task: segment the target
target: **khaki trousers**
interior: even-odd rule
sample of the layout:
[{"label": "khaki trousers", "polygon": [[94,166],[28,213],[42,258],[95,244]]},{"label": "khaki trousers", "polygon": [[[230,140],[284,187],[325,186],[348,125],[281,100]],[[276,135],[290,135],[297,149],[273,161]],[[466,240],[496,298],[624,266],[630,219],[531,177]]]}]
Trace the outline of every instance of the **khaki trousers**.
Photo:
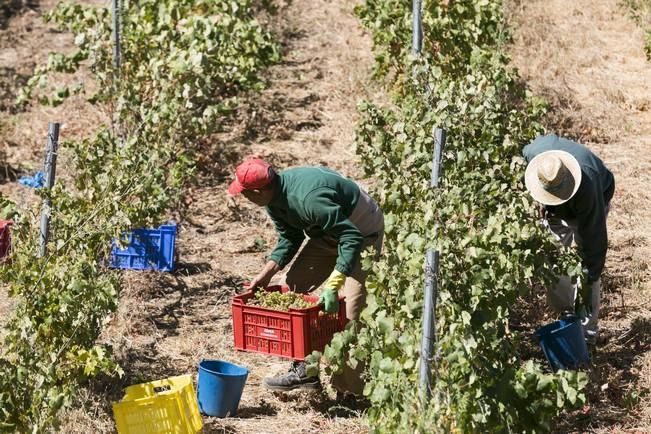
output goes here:
[{"label": "khaki trousers", "polygon": [[[286,275],[286,284],[293,290],[297,292],[309,292],[321,286],[329,276],[334,269],[338,255],[338,240],[327,238],[309,239],[297,256]],[[373,248],[377,255],[381,252],[384,226],[382,212],[370,196],[362,190],[358,204],[349,218],[352,223],[356,225],[364,237],[362,250]],[[366,288],[365,284],[367,273],[362,268],[358,257],[351,272],[339,294],[345,297],[347,319],[352,320],[358,320],[361,312],[366,304]],[[333,385],[338,391],[362,394],[364,384],[361,378],[364,368],[361,364],[355,370],[345,365],[343,372],[334,376],[332,380]]]}]

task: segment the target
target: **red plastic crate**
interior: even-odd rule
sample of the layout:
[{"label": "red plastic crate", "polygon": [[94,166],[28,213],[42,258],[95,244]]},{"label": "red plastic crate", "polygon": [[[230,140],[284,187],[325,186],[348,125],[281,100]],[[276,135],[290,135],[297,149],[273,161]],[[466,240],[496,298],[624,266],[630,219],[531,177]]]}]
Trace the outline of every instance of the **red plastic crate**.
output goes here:
[{"label": "red plastic crate", "polygon": [[[235,348],[239,350],[271,354],[290,359],[302,360],[314,350],[321,351],[331,340],[335,333],[344,329],[347,321],[344,297],[339,298],[339,312],[330,314],[320,314],[321,306],[316,306],[304,309],[291,309],[287,312],[276,311],[258,306],[250,306],[246,304],[248,300],[254,297],[254,292],[250,291],[236,296],[232,300],[233,325]],[[290,289],[285,286],[270,286],[265,290],[286,292]],[[304,295],[304,300],[315,304],[318,300],[318,296]]]},{"label": "red plastic crate", "polygon": [[11,236],[10,231],[14,221],[8,220],[0,220],[0,258],[2,258],[9,254],[11,250]]}]

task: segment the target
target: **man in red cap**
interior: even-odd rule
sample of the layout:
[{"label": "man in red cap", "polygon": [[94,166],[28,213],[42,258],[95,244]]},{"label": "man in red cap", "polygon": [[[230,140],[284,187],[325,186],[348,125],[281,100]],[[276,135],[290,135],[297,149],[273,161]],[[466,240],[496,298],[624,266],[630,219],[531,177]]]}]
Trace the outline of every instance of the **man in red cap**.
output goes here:
[{"label": "man in red cap", "polygon": [[[306,292],[324,283],[319,300],[326,312],[338,312],[338,295],[340,291],[346,299],[346,312],[348,320],[357,320],[366,302],[365,278],[367,274],[360,266],[360,253],[367,248],[373,248],[378,254],[382,246],[384,224],[383,215],[375,201],[353,181],[328,168],[322,167],[299,167],[276,173],[272,167],[261,159],[253,158],[245,161],[237,167],[235,180],[230,185],[228,191],[231,196],[241,194],[253,203],[265,207],[275,226],[278,237],[278,241],[265,266],[251,282],[249,288],[254,290],[268,286],[270,280],[294,258],[306,237],[307,241],[286,275],[286,284],[295,291]],[[265,379],[264,385],[271,390],[320,389],[319,377],[307,377],[304,362],[293,362],[286,376]],[[345,369],[343,373],[333,378],[333,385],[340,391],[361,395],[363,387],[360,370]]]}]

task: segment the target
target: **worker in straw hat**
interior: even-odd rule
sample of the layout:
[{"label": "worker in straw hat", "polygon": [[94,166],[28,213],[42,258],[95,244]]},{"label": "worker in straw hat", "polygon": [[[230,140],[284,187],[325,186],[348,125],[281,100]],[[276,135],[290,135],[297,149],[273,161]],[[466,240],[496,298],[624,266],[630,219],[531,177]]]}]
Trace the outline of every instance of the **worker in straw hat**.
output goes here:
[{"label": "worker in straw hat", "polygon": [[[615,187],[614,176],[599,158],[583,145],[552,135],[540,136],[524,148],[523,154],[528,162],[525,174],[525,186],[533,198],[544,206],[544,222],[562,245],[568,247],[575,245],[581,257],[588,284],[591,290],[587,306],[589,315],[584,321],[584,327],[587,343],[596,344],[598,330],[597,325],[599,315],[601,291],[601,274],[604,267],[608,243],[606,222]],[[559,313],[574,312],[574,302],[577,285],[573,284],[569,276],[561,276],[555,286],[547,290],[549,305]]]},{"label": "worker in straw hat", "polygon": [[[231,196],[241,194],[251,202],[264,207],[275,225],[278,240],[264,267],[250,283],[249,289],[266,288],[274,275],[296,258],[286,274],[285,280],[290,289],[304,293],[323,285],[319,300],[326,312],[333,313],[339,310],[338,294],[345,296],[347,319],[357,320],[366,303],[365,279],[367,274],[360,264],[361,251],[372,247],[378,254],[382,246],[384,223],[382,212],[374,200],[353,181],[326,167],[303,167],[288,169],[278,173],[266,162],[258,158],[250,158],[236,167],[235,178],[227,190]],[[319,377],[307,377],[305,362],[293,362],[288,372],[284,375],[264,379],[264,385],[269,389],[283,391],[298,389],[312,390],[321,388]],[[359,395],[363,392],[362,367],[360,363],[357,369],[345,367],[342,373],[333,377],[332,384],[339,392]],[[308,240],[296,255],[307,236]]]}]

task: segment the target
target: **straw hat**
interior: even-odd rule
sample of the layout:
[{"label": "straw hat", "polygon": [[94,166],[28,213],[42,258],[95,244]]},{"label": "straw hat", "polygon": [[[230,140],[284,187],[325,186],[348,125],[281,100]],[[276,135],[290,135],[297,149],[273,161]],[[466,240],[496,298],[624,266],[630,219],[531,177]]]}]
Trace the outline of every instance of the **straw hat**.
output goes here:
[{"label": "straw hat", "polygon": [[567,152],[558,150],[550,150],[539,154],[530,161],[525,172],[525,184],[528,191],[535,200],[545,205],[555,206],[566,202],[573,197],[580,185],[581,181],[581,169],[579,163],[576,158]]}]

